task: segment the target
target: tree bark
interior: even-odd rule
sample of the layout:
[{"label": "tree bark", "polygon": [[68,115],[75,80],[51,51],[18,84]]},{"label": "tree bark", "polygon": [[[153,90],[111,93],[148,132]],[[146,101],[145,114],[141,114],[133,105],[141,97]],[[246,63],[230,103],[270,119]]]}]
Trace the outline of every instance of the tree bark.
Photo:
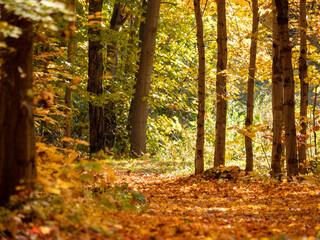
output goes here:
[{"label": "tree bark", "polygon": [[[88,84],[87,89],[91,96],[93,97],[101,95],[103,92],[102,82],[103,72],[102,44],[100,43],[101,39],[101,18],[97,16],[102,12],[102,6],[103,0],[89,0],[89,15],[95,15],[89,22],[89,28],[88,32],[89,38],[89,49]],[[89,104],[90,133],[90,153],[94,153],[104,149],[105,145],[105,126],[104,111],[103,106],[98,106],[94,101],[90,101]]]},{"label": "tree bark", "polygon": [[281,73],[281,68],[280,45],[280,37],[278,28],[277,17],[277,13],[275,7],[275,0],[273,0],[273,38],[272,61],[272,102],[273,124],[273,142],[272,149],[271,172],[271,177],[277,178],[281,172],[281,157],[283,152],[281,139],[283,126],[283,81]]},{"label": "tree bark", "polygon": [[216,124],[215,131],[216,129],[215,147],[214,166],[217,167],[225,164],[225,151],[226,129],[227,100],[227,90],[226,86],[227,76],[225,71],[227,66],[227,40],[226,17],[226,13],[225,0],[217,0],[217,4],[218,26],[217,25],[218,33],[217,39],[218,47],[218,52],[216,84],[217,104]]},{"label": "tree bark", "polygon": [[[258,0],[252,0],[253,19],[252,30],[251,42],[250,51],[249,74],[247,85],[247,116],[245,124],[247,131],[251,131],[249,129],[253,122],[254,99],[254,86],[255,78],[256,64],[257,42],[257,33],[259,21],[258,8]],[[245,136],[246,159],[246,171],[253,171],[253,153],[252,140],[250,136]]]},{"label": "tree bark", "polygon": [[145,22],[140,26],[141,30],[140,38],[141,42],[141,50],[139,64],[139,69],[136,78],[135,92],[131,103],[130,110],[131,117],[129,117],[131,128],[130,142],[131,146],[130,150],[132,157],[137,157],[146,153],[146,138],[148,111],[148,105],[147,100],[150,89],[152,72],[153,72],[153,60],[155,49],[157,31],[161,0],[149,0],[147,7],[146,18]]},{"label": "tree bark", "polygon": [[[106,142],[106,146],[110,149],[112,149],[114,145],[116,137],[116,133],[117,123],[116,121],[115,102],[111,100],[105,105],[105,126]],[[106,71],[109,72],[111,77],[107,86],[106,85],[106,90],[111,93],[114,93],[113,85],[115,80],[116,76],[118,61],[118,51],[117,47],[118,43],[115,38],[107,47],[107,62]],[[122,3],[119,2],[114,5],[112,16],[110,22],[110,30],[114,31],[115,33],[119,32],[120,26],[123,25],[127,18],[124,14],[124,8]]]},{"label": "tree bark", "polygon": [[[71,0],[70,3],[71,9],[74,13],[74,18],[69,24],[69,29],[70,35],[68,41],[68,61],[71,65],[70,69],[73,69],[73,67],[75,60],[75,38],[76,34],[75,30],[76,26],[75,24],[76,10],[76,2],[75,0]],[[67,137],[71,137],[71,123],[72,115],[70,111],[72,107],[72,90],[70,86],[66,86],[65,97],[65,105],[67,106],[66,117],[65,136]],[[69,143],[64,143],[65,147]]]},{"label": "tree bark", "polygon": [[288,12],[289,8],[288,4],[288,0],[275,0],[278,14],[277,19],[279,28],[280,40],[280,51],[282,67],[282,72],[284,83],[284,118],[285,130],[286,152],[287,171],[287,175],[290,177],[298,174],[297,147],[296,137],[295,116],[295,109],[294,86],[294,81],[292,63],[292,51],[289,39],[288,16]]},{"label": "tree bark", "polygon": [[197,128],[197,138],[196,142],[195,165],[195,174],[202,173],[204,170],[204,139],[205,131],[204,133],[205,113],[205,50],[203,32],[203,26],[202,15],[200,5],[200,0],[194,0],[194,10],[196,19],[197,31],[197,36],[198,58],[199,63],[198,72],[198,105]]},{"label": "tree bark", "polygon": [[305,175],[306,171],[306,145],[305,147],[306,142],[307,118],[308,94],[309,85],[307,81],[307,37],[306,30],[307,32],[306,9],[306,0],[300,0],[300,46],[299,69],[299,73],[301,93],[300,94],[300,124],[301,128],[300,132],[299,147],[298,149],[299,153],[299,172]]},{"label": "tree bark", "polygon": [[[15,15],[11,12],[6,11],[1,4],[0,9],[1,20],[18,27],[22,29],[22,34],[17,38],[12,38],[8,37],[2,40],[7,44],[8,48],[1,50],[0,55],[2,63],[1,69],[0,90],[0,205],[6,204],[9,200],[10,195],[15,194],[17,185],[23,186],[29,188],[33,186],[33,181],[36,176],[35,159],[35,138],[33,116],[33,99],[32,86],[33,80],[32,53],[33,31],[33,24],[29,19],[25,19]],[[14,51],[7,49],[9,48],[15,49]]]},{"label": "tree bark", "polygon": [[[317,126],[316,125],[316,110],[318,94],[317,90],[319,85],[316,85],[314,89],[314,93],[313,108],[312,113],[313,123],[313,127]],[[315,150],[314,148],[315,159],[317,159],[318,152],[317,149],[317,135],[316,131],[313,131],[314,139],[314,144]]]}]

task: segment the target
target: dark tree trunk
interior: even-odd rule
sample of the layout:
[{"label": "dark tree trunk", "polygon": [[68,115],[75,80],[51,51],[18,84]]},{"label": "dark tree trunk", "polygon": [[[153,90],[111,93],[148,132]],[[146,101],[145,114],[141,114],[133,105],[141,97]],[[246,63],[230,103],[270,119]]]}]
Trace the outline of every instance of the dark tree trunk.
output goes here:
[{"label": "dark tree trunk", "polygon": [[294,81],[292,63],[292,53],[291,46],[289,40],[288,16],[289,11],[288,0],[275,0],[276,4],[277,12],[278,13],[277,18],[279,28],[280,42],[280,50],[282,69],[284,92],[284,117],[285,131],[286,151],[287,173],[289,177],[299,174],[298,173],[297,145],[296,138],[295,115]]},{"label": "dark tree trunk", "polygon": [[[88,86],[87,90],[94,97],[103,93],[102,81],[103,75],[103,61],[102,54],[101,33],[101,18],[97,16],[102,12],[102,4],[103,0],[89,0],[89,15],[95,16],[89,22],[89,28],[88,32],[89,38],[89,51],[88,82]],[[97,106],[96,102],[91,100],[89,103],[90,132],[90,153],[94,153],[104,149],[105,145],[105,131],[104,133],[105,123],[103,106]],[[98,21],[98,24],[93,22]]]},{"label": "dark tree trunk", "polygon": [[35,160],[35,139],[33,117],[33,101],[32,86],[33,80],[32,71],[32,53],[33,25],[31,21],[15,15],[11,12],[7,12],[4,7],[0,5],[1,20],[18,27],[22,29],[22,34],[17,38],[7,38],[3,39],[6,43],[8,47],[14,49],[14,51],[2,48],[0,55],[2,61],[0,81],[0,206],[8,202],[10,195],[15,194],[17,185],[23,185],[26,187],[32,187],[34,179],[36,175]]},{"label": "dark tree trunk", "polygon": [[204,136],[205,134],[204,129],[205,107],[205,50],[203,32],[203,26],[202,15],[200,5],[200,0],[194,0],[194,8],[197,25],[197,35],[198,57],[199,64],[198,71],[198,105],[197,128],[197,138],[196,142],[195,165],[195,172],[196,174],[204,172]]},{"label": "dark tree trunk", "polygon": [[305,147],[307,136],[306,138],[307,122],[307,115],[308,97],[308,93],[309,85],[307,81],[307,68],[308,70],[307,63],[307,38],[306,33],[307,29],[306,12],[306,0],[300,0],[300,50],[299,67],[300,89],[301,87],[300,100],[300,124],[301,128],[300,132],[299,147],[298,149],[299,153],[299,172],[305,175],[306,171],[306,145]]},{"label": "dark tree trunk", "polygon": [[273,123],[273,142],[272,149],[271,172],[271,177],[277,178],[281,172],[281,158],[283,150],[282,145],[283,145],[281,140],[283,124],[283,82],[281,74],[281,69],[280,46],[280,39],[277,20],[277,13],[275,7],[275,1],[273,0],[273,4],[274,8],[273,13],[273,34],[272,65],[272,101]]},{"label": "dark tree trunk", "polygon": [[217,40],[218,46],[217,69],[216,86],[217,104],[216,125],[215,129],[216,131],[215,143],[215,147],[214,166],[217,167],[221,165],[225,165],[225,151],[226,129],[227,101],[227,90],[226,86],[227,76],[225,71],[227,67],[227,39],[226,16],[226,11],[225,0],[217,0],[217,8],[218,22],[217,26],[218,32]]},{"label": "dark tree trunk", "polygon": [[148,105],[147,100],[151,84],[151,78],[153,70],[153,60],[155,49],[157,31],[161,0],[149,0],[148,2],[145,22],[140,26],[141,54],[140,52],[139,69],[136,78],[135,92],[131,103],[129,121],[130,121],[131,129],[130,141],[131,147],[130,151],[132,156],[135,157],[142,155],[146,152],[146,136],[148,113]]},{"label": "dark tree trunk", "polygon": [[[247,131],[251,131],[249,129],[253,122],[254,99],[254,86],[255,78],[256,64],[257,42],[257,33],[259,21],[258,8],[258,0],[252,0],[253,18],[252,31],[250,51],[249,75],[247,86],[247,116],[245,124]],[[245,136],[246,158],[246,171],[253,171],[253,153],[252,140],[250,136]]]}]

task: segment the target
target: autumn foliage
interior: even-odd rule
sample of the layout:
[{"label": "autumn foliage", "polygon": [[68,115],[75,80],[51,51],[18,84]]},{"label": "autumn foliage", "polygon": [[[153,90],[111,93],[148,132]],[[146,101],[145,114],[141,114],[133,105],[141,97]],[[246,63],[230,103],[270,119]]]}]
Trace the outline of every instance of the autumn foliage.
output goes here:
[{"label": "autumn foliage", "polygon": [[[157,0],[140,1],[104,0],[0,0],[0,184],[3,192],[0,210],[0,240],[62,240],[117,239],[121,240],[212,239],[275,239],[320,239],[320,179],[319,142],[318,138],[320,119],[318,92],[320,81],[319,11],[317,1],[279,0],[274,1],[220,0],[213,1]],[[298,14],[303,2],[303,14]]]},{"label": "autumn foliage", "polygon": [[[320,237],[319,208],[320,178],[308,176],[294,179],[288,183],[285,177],[280,181],[268,178],[256,173],[248,173],[232,166],[206,170],[203,174],[186,177],[179,177],[169,174],[159,174],[156,170],[160,165],[148,171],[141,172],[138,165],[136,170],[118,166],[116,171],[110,168],[110,161],[89,160],[82,157],[80,152],[37,144],[38,178],[35,191],[22,189],[18,195],[13,197],[9,205],[0,209],[0,233],[3,239],[197,239],[297,239],[301,237]],[[148,158],[136,163],[147,165],[152,164]],[[73,146],[86,143],[82,141],[72,140]]]}]

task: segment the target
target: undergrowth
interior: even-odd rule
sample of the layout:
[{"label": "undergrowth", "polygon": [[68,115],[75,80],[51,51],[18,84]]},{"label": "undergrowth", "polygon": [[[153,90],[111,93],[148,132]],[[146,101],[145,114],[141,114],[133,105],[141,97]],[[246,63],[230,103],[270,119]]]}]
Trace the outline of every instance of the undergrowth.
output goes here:
[{"label": "undergrowth", "polygon": [[[112,237],[122,226],[118,224],[110,217],[112,212],[129,212],[137,214],[148,213],[148,202],[143,194],[122,179],[118,181],[118,171],[128,176],[132,173],[145,177],[149,176],[170,176],[174,177],[185,176],[206,181],[217,180],[219,184],[223,184],[230,180],[240,183],[247,183],[253,181],[276,181],[269,178],[269,166],[264,162],[256,163],[256,170],[249,174],[243,171],[245,162],[244,158],[233,158],[227,162],[227,166],[214,169],[213,165],[212,146],[208,147],[205,164],[206,170],[202,176],[193,176],[194,166],[194,153],[193,144],[190,140],[182,143],[172,141],[166,145],[166,150],[137,159],[117,159],[110,155],[102,152],[96,155],[97,158],[90,158],[84,154],[75,150],[79,144],[88,144],[80,140],[64,139],[70,142],[69,148],[60,148],[37,142],[37,177],[34,189],[23,189],[16,195],[12,197],[10,203],[5,207],[0,207],[0,239],[6,239],[60,239],[83,239],[86,235],[88,239]],[[320,180],[317,175],[302,177],[296,181],[319,186]]]},{"label": "undergrowth", "polygon": [[3,239],[61,239],[82,239],[87,235],[89,240],[96,236],[111,237],[117,229],[117,224],[108,216],[108,212],[113,211],[130,211],[139,214],[145,212],[147,208],[147,204],[143,195],[136,190],[131,188],[126,184],[118,182],[116,174],[112,168],[105,163],[97,159],[89,159],[85,157],[80,157],[80,153],[72,149],[63,149],[46,145],[42,143],[37,143],[37,177],[34,189],[23,189],[16,195],[11,197],[9,204],[5,207],[0,207],[0,238]]}]

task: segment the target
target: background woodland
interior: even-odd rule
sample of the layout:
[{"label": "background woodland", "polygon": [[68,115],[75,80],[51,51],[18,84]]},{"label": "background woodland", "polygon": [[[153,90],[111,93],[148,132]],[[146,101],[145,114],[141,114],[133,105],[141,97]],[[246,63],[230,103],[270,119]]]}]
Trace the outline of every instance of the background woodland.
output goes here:
[{"label": "background woodland", "polygon": [[[88,3],[79,1],[75,3],[69,3],[70,9],[74,6],[77,16],[75,22],[68,22],[60,15],[54,16],[57,32],[51,32],[43,26],[36,29],[36,41],[34,47],[34,72],[35,80],[34,89],[40,105],[43,100],[51,106],[39,105],[35,114],[37,137],[49,143],[62,146],[61,140],[64,136],[90,141],[90,123],[88,102],[97,107],[104,106],[104,133],[106,140],[106,145],[92,149],[93,153],[107,146],[107,151],[117,156],[126,156],[130,151],[130,147],[137,139],[145,138],[147,148],[140,152],[161,158],[189,159],[190,169],[194,155],[198,108],[198,82],[197,29],[192,2],[162,2],[159,16],[150,91],[146,96],[148,104],[146,136],[141,138],[138,133],[134,140],[130,140],[130,105],[137,87],[136,82],[139,71],[139,55],[142,46],[139,30],[146,17],[146,3],[103,3],[101,14],[88,13]],[[224,73],[226,77],[226,92],[224,97],[227,101],[225,157],[227,164],[244,166],[245,152],[244,136],[251,138],[253,142],[254,161],[256,167],[270,170],[272,154],[273,119],[272,110],[272,82],[273,6],[271,2],[259,3],[259,25],[252,36],[252,3],[245,1],[225,2],[228,57],[228,62]],[[299,78],[300,36],[300,2],[290,1],[289,26],[290,45],[292,49],[292,65],[295,82],[294,88],[295,114],[298,137],[306,148],[308,162],[316,163],[317,153],[317,127],[318,43],[317,31],[318,27],[318,4],[312,1],[307,3],[307,47],[308,73],[305,81],[308,85],[308,106],[305,120],[307,127],[307,132],[299,135],[301,84]],[[205,156],[206,166],[213,166],[216,129],[217,103],[216,84],[218,51],[217,34],[217,11],[215,2],[206,1],[201,4],[206,69],[205,76],[206,84],[205,117]],[[90,25],[96,24],[98,18],[101,60],[92,67],[93,74],[104,73],[99,91],[94,85],[94,91],[88,90],[88,42]],[[252,124],[246,123],[251,38],[256,40],[257,47],[253,94]],[[66,98],[71,90],[73,95],[70,101]],[[92,122],[93,127],[98,129],[99,122]]]},{"label": "background woodland", "polygon": [[[94,209],[95,204],[115,210],[131,209],[135,213],[144,213],[148,209],[146,197],[158,199],[161,190],[149,190],[158,185],[147,177],[150,172],[156,177],[170,176],[164,182],[175,194],[180,185],[187,192],[193,192],[191,184],[204,184],[200,190],[219,186],[226,195],[232,192],[232,199],[236,199],[244,189],[235,194],[238,185],[225,185],[227,178],[244,184],[259,180],[267,196],[271,186],[281,192],[283,182],[311,181],[312,187],[297,187],[298,191],[308,191],[307,199],[315,198],[320,173],[318,133],[320,121],[319,101],[320,27],[319,3],[315,0],[272,0],[263,1],[251,0],[201,0],[135,1],[71,0],[67,1],[43,0],[0,0],[0,204],[9,207],[1,209],[0,233],[7,237],[23,234],[22,229],[28,228],[22,223],[39,209],[34,202],[45,199],[40,208],[44,216],[35,215],[40,224],[28,225],[29,233],[39,237],[57,234],[47,221],[51,218],[71,231],[75,223],[69,216],[76,216],[80,222]],[[104,225],[99,231],[94,227],[94,234],[120,231],[122,236],[137,237],[112,223]],[[318,236],[319,225],[313,216],[307,235]],[[267,236],[275,229],[257,231],[245,225],[252,236]],[[180,220],[193,230],[197,222],[192,214]],[[152,208],[148,214],[159,214],[163,203],[156,204],[150,200]],[[194,203],[200,196],[210,202],[206,191],[190,195]],[[13,210],[22,205],[31,207],[30,212],[22,210],[23,217]],[[306,211],[316,215],[320,208],[311,204]],[[168,235],[184,233],[187,229],[167,230]],[[196,173],[189,178],[172,182],[171,176],[189,176]],[[286,194],[293,199],[291,185],[285,186]],[[174,202],[168,209],[183,214],[180,207],[173,208]],[[251,236],[239,229],[239,239]],[[126,220],[120,213],[115,213],[114,219]],[[294,225],[288,234],[301,236],[302,232],[294,233]],[[71,214],[73,206],[80,206],[75,214]],[[262,210],[269,203],[259,202]],[[59,221],[55,211],[63,212]],[[299,223],[309,222],[310,218],[303,218]],[[92,237],[92,232],[85,227],[84,231]],[[248,198],[242,198],[238,202],[247,203]],[[52,207],[44,212],[46,203]],[[198,211],[206,215],[208,211],[202,209]],[[233,236],[237,236],[233,231],[225,230]],[[272,215],[278,209],[275,203]],[[153,237],[149,228],[147,236]],[[125,182],[132,181],[131,187]]]}]

